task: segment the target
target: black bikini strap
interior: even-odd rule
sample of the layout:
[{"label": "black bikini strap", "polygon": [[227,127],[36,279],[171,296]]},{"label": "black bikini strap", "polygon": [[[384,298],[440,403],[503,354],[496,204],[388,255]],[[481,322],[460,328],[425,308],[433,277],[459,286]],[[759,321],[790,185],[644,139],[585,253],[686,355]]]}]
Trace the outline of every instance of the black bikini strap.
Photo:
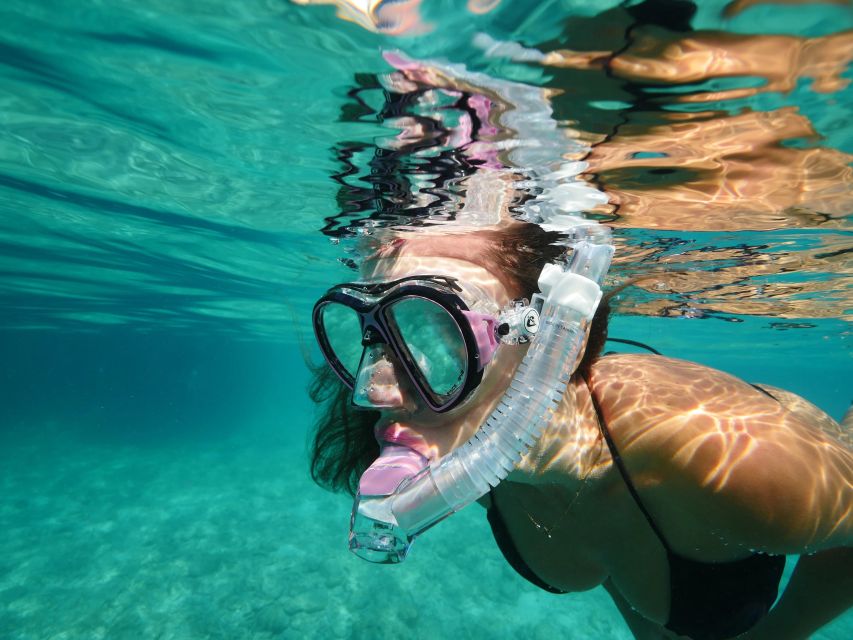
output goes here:
[{"label": "black bikini strap", "polygon": [[633,346],[644,349],[654,354],[658,355],[662,355],[659,351],[641,342],[633,340],[627,339],[615,338],[607,336],[606,342],[614,342],[618,343],[627,344]]},{"label": "black bikini strap", "polygon": [[613,461],[621,475],[626,486],[634,500],[646,519],[653,531],[664,547],[667,553],[671,553],[671,549],[665,537],[644,505],[630,477],[623,461],[608,431],[601,407],[592,389],[586,379],[583,380],[589,390],[592,403],[597,415],[599,424],[600,430],[610,451]]},{"label": "black bikini strap", "polygon": [[778,402],[779,402],[778,398],[766,389],[761,386],[757,384],[749,383],[752,387],[769,397]]}]

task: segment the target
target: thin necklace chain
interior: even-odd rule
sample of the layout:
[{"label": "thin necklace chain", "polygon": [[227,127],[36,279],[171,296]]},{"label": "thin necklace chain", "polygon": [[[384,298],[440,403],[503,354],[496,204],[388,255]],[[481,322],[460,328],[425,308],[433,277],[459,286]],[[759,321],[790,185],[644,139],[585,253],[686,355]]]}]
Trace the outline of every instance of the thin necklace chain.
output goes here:
[{"label": "thin necklace chain", "polygon": [[586,472],[581,479],[580,485],[565,508],[554,521],[551,525],[547,525],[537,520],[517,497],[513,496],[516,503],[520,506],[530,522],[550,540],[553,536],[554,532],[560,527],[578,500],[590,477],[593,472],[597,467],[601,459],[602,451],[602,445],[599,440],[599,450],[598,455],[595,461],[590,461]]},{"label": "thin necklace chain", "polygon": [[536,519],[524,506],[516,497],[516,500],[523,510],[530,522],[539,530],[543,532],[548,539],[552,539],[553,534],[563,522],[579,498],[588,480],[591,470],[584,476],[578,489],[566,507],[551,525],[546,525]]},{"label": "thin necklace chain", "polygon": [[[550,526],[546,525],[539,521],[526,509],[524,505],[517,497],[513,496],[516,502],[525,514],[529,520],[539,531],[543,532],[548,540],[552,539],[554,533],[562,524],[578,500],[588,481],[592,473],[600,466],[604,452],[604,446],[603,437],[599,437],[593,446],[597,445],[598,450],[594,460],[590,458],[587,463],[587,469],[580,481],[580,485],[566,507],[554,521]],[[602,434],[600,424],[599,425],[599,434]]]}]

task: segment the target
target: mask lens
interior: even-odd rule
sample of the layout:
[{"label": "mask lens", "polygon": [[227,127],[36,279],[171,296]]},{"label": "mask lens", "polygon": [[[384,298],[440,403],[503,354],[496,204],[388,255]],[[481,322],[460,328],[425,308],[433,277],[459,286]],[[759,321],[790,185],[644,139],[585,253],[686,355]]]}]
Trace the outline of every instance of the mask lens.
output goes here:
[{"label": "mask lens", "polygon": [[442,306],[425,298],[407,297],[394,303],[388,308],[387,316],[398,335],[400,346],[408,352],[409,356],[432,391],[439,396],[447,396],[455,391],[463,384],[467,370],[467,352],[463,337],[455,320]]},{"label": "mask lens", "polygon": [[332,302],[325,305],[322,309],[321,318],[323,329],[329,344],[334,354],[346,370],[349,375],[355,377],[363,350],[361,343],[362,339],[361,325],[358,314],[352,309],[342,304]]}]

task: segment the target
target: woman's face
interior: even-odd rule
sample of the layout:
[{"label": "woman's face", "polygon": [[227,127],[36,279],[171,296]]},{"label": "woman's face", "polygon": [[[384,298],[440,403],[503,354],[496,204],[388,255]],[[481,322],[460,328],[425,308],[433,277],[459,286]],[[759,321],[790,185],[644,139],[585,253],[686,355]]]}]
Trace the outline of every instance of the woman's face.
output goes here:
[{"label": "woman's face", "polygon": [[[381,445],[388,443],[401,444],[412,448],[431,460],[444,456],[471,437],[498,404],[526,350],[525,346],[501,345],[487,366],[481,383],[461,405],[445,413],[435,413],[426,406],[391,350],[383,345],[389,366],[375,368],[371,378],[372,400],[380,407],[381,417],[374,432]],[[409,241],[397,246],[393,257],[383,257],[381,252],[366,262],[362,275],[371,280],[387,281],[415,275],[443,275],[456,278],[463,289],[462,297],[470,305],[476,287],[478,297],[485,296],[496,309],[502,309],[519,294],[510,291],[486,268],[464,259],[443,257],[439,251],[442,240],[432,238],[424,242]]]}]

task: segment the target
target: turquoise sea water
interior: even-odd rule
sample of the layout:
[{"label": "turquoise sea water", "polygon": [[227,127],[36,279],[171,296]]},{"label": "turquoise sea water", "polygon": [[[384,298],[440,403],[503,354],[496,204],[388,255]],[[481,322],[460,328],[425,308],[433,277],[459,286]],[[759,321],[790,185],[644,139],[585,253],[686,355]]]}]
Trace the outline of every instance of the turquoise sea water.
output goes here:
[{"label": "turquoise sea water", "polygon": [[[309,308],[327,286],[351,278],[356,240],[347,232],[409,215],[444,222],[463,193],[457,172],[470,171],[447,136],[429,153],[387,159],[389,144],[415,115],[437,123],[441,92],[414,100],[389,95],[386,78],[393,70],[381,52],[395,49],[426,65],[464,65],[466,92],[511,101],[481,77],[562,92],[552,102],[555,138],[597,144],[589,179],[622,200],[619,208],[590,213],[613,224],[619,246],[611,284],[652,271],[689,272],[623,295],[610,335],[644,341],[664,352],[798,392],[839,419],[850,404],[849,270],[853,91],[845,46],[826,47],[824,88],[807,67],[782,88],[762,76],[765,66],[734,77],[664,82],[540,66],[486,53],[476,34],[541,50],[617,48],[629,32],[614,2],[499,3],[492,11],[474,15],[455,2],[424,2],[422,23],[432,25],[428,34],[382,35],[336,17],[333,7],[302,7],[276,0],[78,3],[10,1],[0,9],[0,535],[0,638],[630,638],[629,632],[603,590],[559,597],[539,592],[514,574],[497,551],[481,509],[472,507],[425,534],[402,567],[370,566],[346,552],[350,499],[322,492],[308,478],[306,446],[314,413],[304,390],[310,378],[302,354],[320,360],[311,340]],[[758,37],[780,33],[824,43],[850,32],[853,16],[847,7],[759,5],[725,18],[723,2],[703,2],[689,21],[692,29]],[[839,640],[853,636],[853,617],[848,613],[814,637]],[[462,129],[456,103],[439,114],[448,131]],[[723,93],[755,85],[769,88],[748,96]],[[407,199],[418,185],[427,205]]]}]

